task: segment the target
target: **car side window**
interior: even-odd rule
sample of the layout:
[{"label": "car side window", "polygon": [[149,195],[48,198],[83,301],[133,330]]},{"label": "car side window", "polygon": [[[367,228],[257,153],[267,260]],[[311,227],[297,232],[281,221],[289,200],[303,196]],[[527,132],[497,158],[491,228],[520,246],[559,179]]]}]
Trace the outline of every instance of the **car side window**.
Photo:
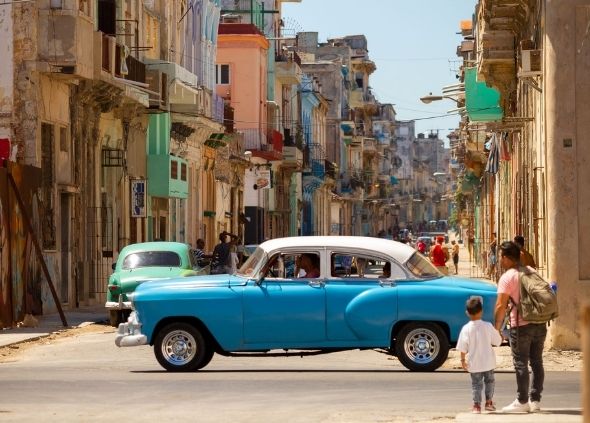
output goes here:
[{"label": "car side window", "polygon": [[402,268],[398,264],[376,256],[353,254],[355,253],[332,253],[331,258],[331,276],[337,278],[390,279],[404,279],[406,275]]},{"label": "car side window", "polygon": [[290,252],[286,253],[277,253],[270,257],[267,263],[262,270],[262,275],[266,278],[297,279],[300,278],[316,278],[320,277],[320,257],[318,253],[300,252]]}]

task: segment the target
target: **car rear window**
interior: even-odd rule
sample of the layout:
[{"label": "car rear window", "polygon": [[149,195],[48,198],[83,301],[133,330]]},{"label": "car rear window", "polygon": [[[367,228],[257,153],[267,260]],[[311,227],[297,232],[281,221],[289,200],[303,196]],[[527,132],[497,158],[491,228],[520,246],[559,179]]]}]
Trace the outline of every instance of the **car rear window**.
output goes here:
[{"label": "car rear window", "polygon": [[410,258],[405,264],[410,271],[416,276],[420,278],[430,278],[443,276],[434,265],[426,258],[422,255],[418,253],[414,253]]},{"label": "car rear window", "polygon": [[145,252],[133,253],[126,256],[121,267],[124,269],[133,269],[145,267],[181,267],[181,258],[177,253],[169,251],[147,251]]}]

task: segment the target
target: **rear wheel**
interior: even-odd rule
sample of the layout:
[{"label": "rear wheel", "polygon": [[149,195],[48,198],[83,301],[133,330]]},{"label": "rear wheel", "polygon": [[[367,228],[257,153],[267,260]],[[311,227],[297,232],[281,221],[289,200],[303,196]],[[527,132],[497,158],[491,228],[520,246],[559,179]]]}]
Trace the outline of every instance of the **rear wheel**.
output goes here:
[{"label": "rear wheel", "polygon": [[442,329],[437,324],[425,322],[415,322],[405,325],[399,332],[396,338],[395,346],[396,354],[403,366],[412,371],[433,371],[440,367],[448,357],[449,345],[447,337]]},{"label": "rear wheel", "polygon": [[173,323],[166,326],[158,332],[154,344],[154,353],[160,365],[168,371],[181,372],[196,371],[206,366],[212,358],[213,354],[213,350],[205,338],[198,329],[191,325],[186,323]]}]

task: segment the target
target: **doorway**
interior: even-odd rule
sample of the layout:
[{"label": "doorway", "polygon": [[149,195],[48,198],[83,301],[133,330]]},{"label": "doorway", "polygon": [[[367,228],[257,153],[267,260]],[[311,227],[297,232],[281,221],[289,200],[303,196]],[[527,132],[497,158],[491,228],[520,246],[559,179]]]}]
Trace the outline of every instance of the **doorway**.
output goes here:
[{"label": "doorway", "polygon": [[60,227],[61,229],[60,234],[61,238],[60,242],[61,260],[61,272],[60,295],[60,300],[63,305],[69,303],[71,258],[71,246],[70,235],[71,231],[70,224],[70,195],[63,192],[60,196]]}]

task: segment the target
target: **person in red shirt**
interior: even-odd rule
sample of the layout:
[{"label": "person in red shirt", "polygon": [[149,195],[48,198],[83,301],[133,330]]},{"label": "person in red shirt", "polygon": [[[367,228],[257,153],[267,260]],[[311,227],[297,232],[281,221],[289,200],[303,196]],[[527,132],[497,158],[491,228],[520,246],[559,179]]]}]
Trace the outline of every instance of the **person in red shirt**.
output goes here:
[{"label": "person in red shirt", "polygon": [[418,240],[417,245],[417,249],[420,253],[425,254],[426,252],[426,243],[422,240]]},{"label": "person in red shirt", "polygon": [[443,245],[444,241],[444,237],[438,236],[436,240],[435,246],[431,247],[429,256],[431,261],[435,267],[444,274],[448,276],[448,269],[446,265],[446,261],[448,261],[449,257],[448,249]]}]

